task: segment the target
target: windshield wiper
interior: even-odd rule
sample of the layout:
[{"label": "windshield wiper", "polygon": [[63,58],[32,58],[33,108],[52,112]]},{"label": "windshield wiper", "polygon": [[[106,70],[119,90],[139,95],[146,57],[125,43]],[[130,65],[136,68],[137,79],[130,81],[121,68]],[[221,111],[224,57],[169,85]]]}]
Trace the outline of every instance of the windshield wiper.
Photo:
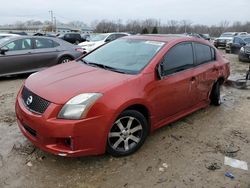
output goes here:
[{"label": "windshield wiper", "polygon": [[99,67],[106,70],[109,70],[120,73],[126,74],[129,73],[123,70],[119,69],[109,66],[102,64],[95,63],[91,62],[87,62],[83,60],[83,62],[91,66]]}]

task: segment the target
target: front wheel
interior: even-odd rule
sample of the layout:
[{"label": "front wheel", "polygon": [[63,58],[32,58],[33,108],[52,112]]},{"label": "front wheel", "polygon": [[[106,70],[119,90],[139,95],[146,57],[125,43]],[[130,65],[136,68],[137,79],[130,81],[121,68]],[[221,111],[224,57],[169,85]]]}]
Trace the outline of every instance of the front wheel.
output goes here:
[{"label": "front wheel", "polygon": [[113,156],[117,157],[129,155],[133,153],[139,149],[143,144],[147,136],[149,131],[148,124],[146,119],[140,112],[133,110],[126,110],[120,114],[112,126],[110,130],[108,135],[107,146],[107,152],[111,154]]},{"label": "front wheel", "polygon": [[221,87],[219,82],[217,81],[216,81],[213,86],[212,89],[210,96],[211,103],[216,106],[219,106],[221,103],[220,88]]},{"label": "front wheel", "polygon": [[58,64],[66,63],[71,61],[74,60],[70,57],[63,57],[59,60]]}]

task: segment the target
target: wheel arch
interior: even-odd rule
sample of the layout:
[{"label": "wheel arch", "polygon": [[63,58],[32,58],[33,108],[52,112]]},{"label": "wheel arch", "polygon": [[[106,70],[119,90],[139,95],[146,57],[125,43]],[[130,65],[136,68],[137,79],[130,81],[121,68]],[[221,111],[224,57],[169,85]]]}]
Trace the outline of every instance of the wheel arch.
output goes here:
[{"label": "wheel arch", "polygon": [[225,81],[225,80],[224,76],[220,76],[217,80],[217,83],[218,81],[221,86]]},{"label": "wheel arch", "polygon": [[60,54],[62,55],[58,56],[58,58],[57,62],[60,63],[60,60],[63,58],[68,57],[72,59],[73,61],[75,59],[72,55],[68,54]]},{"label": "wheel arch", "polygon": [[152,126],[151,123],[152,125],[151,118],[151,114],[150,107],[149,107],[146,105],[142,103],[136,103],[132,104],[124,105],[120,108],[119,113],[118,112],[115,116],[115,119],[123,112],[127,110],[134,110],[140,112],[146,119],[149,127],[149,131],[151,131]]}]

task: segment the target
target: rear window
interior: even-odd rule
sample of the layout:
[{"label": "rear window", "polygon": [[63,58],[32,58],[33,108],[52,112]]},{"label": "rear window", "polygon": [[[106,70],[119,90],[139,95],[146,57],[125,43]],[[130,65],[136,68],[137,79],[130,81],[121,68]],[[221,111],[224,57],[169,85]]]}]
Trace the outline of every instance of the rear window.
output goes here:
[{"label": "rear window", "polygon": [[201,64],[206,63],[212,61],[216,60],[215,59],[215,53],[214,49],[207,45],[198,43],[195,43],[194,46],[194,48],[196,56],[196,64]]},{"label": "rear window", "polygon": [[54,46],[54,42],[52,40],[40,38],[36,38],[38,39],[35,39],[35,47],[38,49],[49,48],[53,48]]}]

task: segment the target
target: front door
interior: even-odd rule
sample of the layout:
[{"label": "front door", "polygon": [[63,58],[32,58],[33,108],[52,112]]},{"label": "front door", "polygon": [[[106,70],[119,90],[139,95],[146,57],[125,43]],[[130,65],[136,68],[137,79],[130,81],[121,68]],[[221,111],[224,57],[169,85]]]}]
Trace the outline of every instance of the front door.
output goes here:
[{"label": "front door", "polygon": [[156,81],[154,87],[155,85],[153,92],[155,97],[152,102],[154,110],[156,113],[155,115],[156,121],[161,121],[173,115],[180,113],[185,110],[189,108],[192,104],[191,102],[193,97],[192,85],[194,82],[192,74],[193,74],[194,57],[193,53],[192,44],[190,43],[180,43],[175,46],[168,51],[165,55],[161,64],[162,75],[162,79]]},{"label": "front door", "polygon": [[8,74],[23,72],[29,71],[29,70],[33,69],[34,64],[33,53],[33,49],[32,40],[29,38],[23,38],[25,39],[20,39],[13,41],[3,47],[9,49],[5,54],[1,54],[0,57],[0,67],[1,65],[0,73],[1,75]]}]

